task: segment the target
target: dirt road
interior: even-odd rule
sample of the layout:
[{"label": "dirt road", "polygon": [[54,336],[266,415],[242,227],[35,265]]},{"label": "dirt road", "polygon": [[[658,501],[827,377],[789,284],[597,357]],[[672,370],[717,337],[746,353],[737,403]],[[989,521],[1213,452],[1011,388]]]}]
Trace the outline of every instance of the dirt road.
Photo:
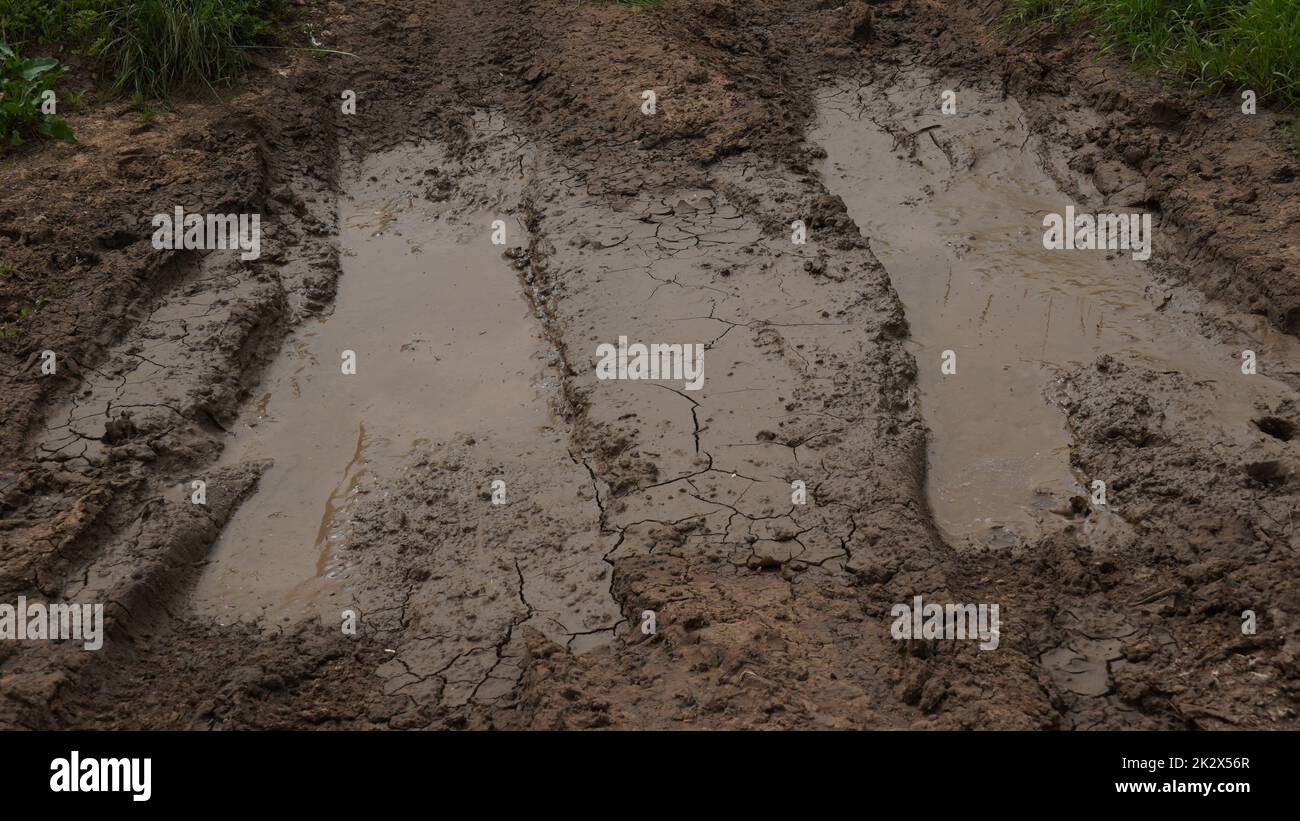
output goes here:
[{"label": "dirt road", "polygon": [[[1276,114],[1242,115],[1231,97],[1196,97],[1098,56],[1082,36],[1004,28],[999,1],[966,11],[930,1],[668,0],[654,9],[530,0],[499,8],[458,0],[362,0],[312,8],[323,45],[355,56],[275,58],[220,105],[196,100],[146,123],[123,105],[81,114],[79,146],[51,146],[0,172],[0,255],[28,273],[0,284],[6,305],[57,292],[24,337],[2,342],[0,597],[105,604],[105,647],[38,641],[0,643],[0,726],[36,728],[1294,728],[1300,725],[1300,438],[1300,163]],[[261,257],[154,249],[149,218],[174,209],[261,214]],[[1147,252],[1045,248],[1044,215],[1079,212],[1148,215]],[[922,601],[996,608],[994,631],[978,641],[898,635],[898,608]],[[637,379],[636,343],[700,352],[693,364]]]}]

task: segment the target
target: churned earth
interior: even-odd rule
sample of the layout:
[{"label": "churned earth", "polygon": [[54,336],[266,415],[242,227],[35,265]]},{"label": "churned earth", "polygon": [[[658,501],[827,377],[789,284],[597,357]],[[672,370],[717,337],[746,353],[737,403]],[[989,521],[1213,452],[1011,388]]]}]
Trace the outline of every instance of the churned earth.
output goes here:
[{"label": "churned earth", "polygon": [[[219,103],[196,99],[147,122],[127,105],[104,105],[69,117],[80,144],[28,146],[0,170],[0,255],[15,271],[0,283],[2,320],[18,331],[0,341],[0,598],[104,603],[108,633],[103,650],[50,642],[0,642],[0,726],[24,728],[1296,728],[1300,687],[1300,341],[1300,167],[1283,113],[1241,114],[1233,97],[1199,96],[1119,65],[1074,34],[1003,27],[999,0],[968,9],[927,1],[669,0],[639,12],[617,4],[532,0],[497,7],[460,0],[364,0],[310,6],[323,46],[352,54],[269,59]],[[263,215],[262,256],[153,250],[150,218],[174,209]],[[1044,250],[1042,215],[1069,207],[1151,214],[1151,260],[1121,252]],[[893,638],[891,608],[914,599],[999,605],[999,644]],[[599,379],[597,346],[619,340],[703,346],[704,383]],[[57,353],[57,373],[42,374],[43,351]]]}]

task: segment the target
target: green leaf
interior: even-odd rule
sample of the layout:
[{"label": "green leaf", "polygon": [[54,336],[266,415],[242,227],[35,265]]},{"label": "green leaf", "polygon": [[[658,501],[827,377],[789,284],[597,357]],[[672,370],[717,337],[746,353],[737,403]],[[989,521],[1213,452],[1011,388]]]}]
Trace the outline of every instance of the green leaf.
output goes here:
[{"label": "green leaf", "polygon": [[55,68],[59,65],[57,60],[50,58],[41,58],[26,61],[19,66],[18,73],[21,78],[25,80],[31,80],[40,75]]},{"label": "green leaf", "polygon": [[41,134],[70,143],[76,143],[77,141],[71,131],[65,120],[57,117],[48,117],[41,122],[37,129]]},{"label": "green leaf", "polygon": [[6,44],[0,41],[0,57],[7,59],[15,57],[14,51]]}]

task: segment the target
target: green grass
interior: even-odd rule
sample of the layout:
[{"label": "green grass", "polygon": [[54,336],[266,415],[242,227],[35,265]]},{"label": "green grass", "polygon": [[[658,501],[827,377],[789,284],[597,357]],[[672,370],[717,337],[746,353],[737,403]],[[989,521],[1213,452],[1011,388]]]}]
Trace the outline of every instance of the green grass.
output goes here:
[{"label": "green grass", "polygon": [[1010,18],[1021,23],[1048,22],[1057,27],[1073,22],[1089,25],[1101,38],[1107,48],[1119,50],[1135,61],[1178,73],[1209,89],[1253,89],[1259,98],[1291,106],[1300,105],[1300,0],[1011,0]]},{"label": "green grass", "polygon": [[111,0],[0,0],[0,39],[20,48],[40,44],[61,44],[83,51],[94,35],[97,16],[113,8],[128,4]]},{"label": "green grass", "polygon": [[0,0],[0,41],[5,41],[18,48],[37,41],[51,41],[59,39],[64,32],[72,15],[76,10],[73,0],[45,0],[41,3],[30,0]]},{"label": "green grass", "polygon": [[234,80],[247,65],[250,49],[275,43],[280,22],[286,18],[290,0],[0,0],[0,39],[22,44],[59,44],[96,62],[108,77],[115,93],[165,99],[172,91],[213,86]]},{"label": "green grass", "polygon": [[240,74],[248,57],[246,48],[269,37],[272,30],[267,19],[253,13],[255,4],[244,0],[138,0],[100,14],[99,21],[102,27],[89,49],[91,55],[105,63],[113,78],[114,91],[148,97],[165,97],[169,90],[230,82]]}]

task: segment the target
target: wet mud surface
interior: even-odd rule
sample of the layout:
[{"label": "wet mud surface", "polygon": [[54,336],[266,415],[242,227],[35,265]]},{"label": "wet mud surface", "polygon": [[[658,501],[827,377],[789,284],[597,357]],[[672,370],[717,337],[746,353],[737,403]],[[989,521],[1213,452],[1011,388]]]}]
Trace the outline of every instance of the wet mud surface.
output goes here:
[{"label": "wet mud surface", "polygon": [[[1042,241],[1042,215],[1080,212],[1137,213],[1125,205],[1145,201],[1144,184],[1132,174],[1120,197],[1102,195],[1087,178],[1066,177],[1081,192],[1078,200],[1066,194],[1051,174],[1059,150],[1028,132],[1023,109],[997,87],[914,71],[881,71],[881,77],[823,92],[820,119],[808,138],[825,148],[828,187],[843,198],[850,213],[884,263],[907,309],[929,439],[928,497],[939,528],[955,544],[968,538],[995,546],[1036,540],[1078,513],[1070,499],[1089,496],[1092,477],[1073,469],[1065,417],[1045,398],[1044,389],[1106,353],[1179,377],[1200,389],[1196,415],[1229,448],[1244,450],[1261,438],[1250,420],[1278,403],[1297,398],[1289,385],[1266,372],[1245,378],[1231,370],[1243,347],[1267,349],[1278,363],[1300,361],[1295,338],[1266,328],[1262,335],[1202,334],[1203,316],[1224,312],[1182,287],[1175,267],[1156,256],[1150,265],[1134,259],[1138,251],[1044,249]],[[932,104],[937,90],[959,89],[963,110],[948,116]],[[1152,245],[1164,252],[1174,242],[1154,223]],[[1101,547],[1106,523],[1092,523],[1089,542]],[[951,373],[941,368],[945,350],[953,353]]]},{"label": "wet mud surface", "polygon": [[[198,609],[242,618],[272,609],[308,606],[324,593],[298,588],[323,575],[332,581],[346,575],[335,551],[348,537],[339,528],[365,477],[391,475],[413,447],[474,430],[491,431],[511,461],[531,446],[548,423],[547,403],[534,383],[545,364],[539,335],[530,325],[528,305],[500,248],[486,241],[499,214],[491,208],[510,196],[511,168],[503,167],[490,177],[480,169],[456,167],[436,144],[394,149],[370,157],[357,168],[346,170],[339,210],[340,285],[330,314],[300,327],[265,373],[223,453],[223,462],[271,461],[263,481],[270,487],[243,505],[215,547],[194,598]],[[463,176],[458,192],[436,202],[428,198],[430,176],[453,179]],[[507,234],[523,228],[505,212]],[[513,163],[513,141],[502,154]]]},{"label": "wet mud surface", "polygon": [[[1279,728],[1296,726],[1300,358],[1295,337],[1295,168],[1272,114],[1227,131],[1216,98],[1193,100],[1059,39],[1027,46],[982,14],[932,3],[668,2],[655,11],[531,1],[488,13],[469,2],[321,4],[329,46],[364,56],[329,66],[289,57],[216,114],[194,106],[141,130],[104,108],[105,135],[6,170],[0,253],[25,273],[1,286],[12,305],[34,301],[45,269],[67,288],[6,347],[0,594],[106,604],[105,649],[35,641],[0,643],[0,725],[14,728]],[[146,220],[174,206],[263,213],[262,258],[154,252]],[[1044,250],[1041,215],[1066,208],[1153,213],[1151,261],[1120,252]],[[892,608],[917,597],[999,605],[999,645],[891,636]],[[601,346],[629,342],[701,346],[703,378],[604,379]],[[73,195],[27,210],[37,178],[110,159],[129,183],[85,175],[77,197],[114,218],[86,221]],[[40,377],[40,351],[67,352],[56,378]],[[341,88],[358,89],[358,115],[337,112]],[[956,90],[957,114],[940,112],[942,90]],[[643,114],[643,90],[656,91],[657,113]]]}]

